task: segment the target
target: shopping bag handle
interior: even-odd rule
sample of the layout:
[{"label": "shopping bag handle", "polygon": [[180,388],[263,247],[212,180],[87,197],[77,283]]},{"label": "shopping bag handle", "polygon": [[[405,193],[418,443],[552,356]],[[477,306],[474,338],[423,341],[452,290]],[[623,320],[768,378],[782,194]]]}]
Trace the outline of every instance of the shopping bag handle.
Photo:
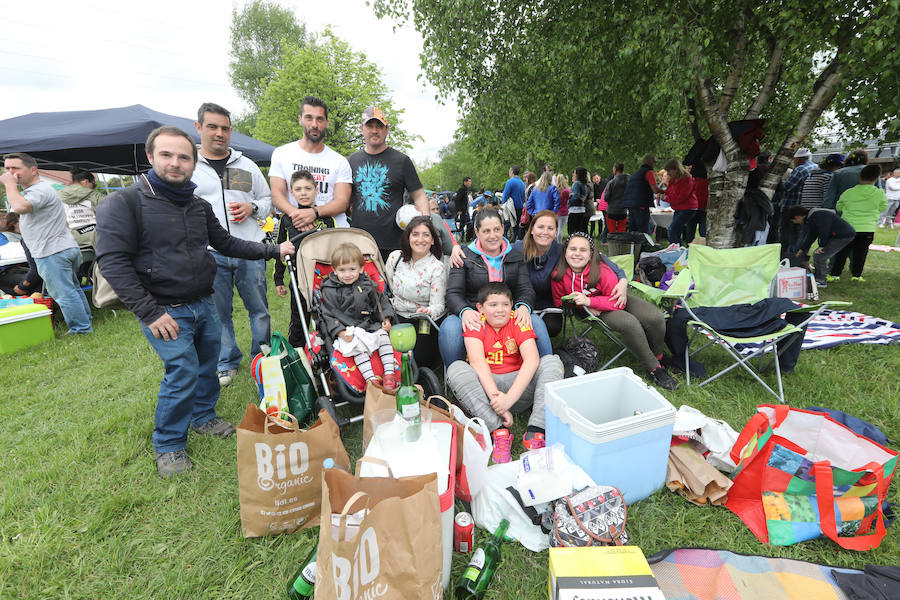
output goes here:
[{"label": "shopping bag handle", "polygon": [[[758,436],[764,433],[770,426],[769,418],[763,413],[757,411],[750,419],[741,431],[732,448],[730,455],[733,462],[738,466],[743,461],[742,454],[745,448],[754,436]],[[749,460],[757,453],[757,449],[753,448],[745,458]]]},{"label": "shopping bag handle", "polygon": [[875,516],[875,533],[850,537],[838,536],[834,503],[833,474],[830,461],[825,460],[814,463],[811,470],[815,480],[817,500],[818,504],[821,530],[824,535],[845,549],[863,551],[873,549],[878,547],[886,534],[886,530],[882,505],[886,494],[883,466],[875,462],[870,462],[862,468],[873,473],[876,480],[875,491],[877,495],[877,502]]},{"label": "shopping bag handle", "polygon": [[445,405],[445,410],[452,415],[452,403],[444,397],[440,395],[435,394],[428,397],[425,402],[424,406],[427,408],[431,408],[432,400],[436,398],[442,401]]},{"label": "shopping bag handle", "polygon": [[481,449],[486,451],[490,439],[490,435],[485,421],[478,417],[473,417],[468,420],[464,427],[464,434],[469,431],[470,428],[473,424],[481,426],[483,443],[478,445],[483,448]]},{"label": "shopping bag handle", "polygon": [[[273,424],[292,431],[300,431],[299,423],[294,415],[286,411],[280,411],[277,417],[266,413],[266,418],[264,422],[264,432],[268,434],[269,433],[269,426]],[[287,427],[282,423],[286,420],[287,422]],[[282,422],[278,422],[280,419]]]},{"label": "shopping bag handle", "polygon": [[363,497],[366,497],[366,503],[364,509],[368,508],[369,502],[369,494],[361,491],[357,491],[346,502],[339,516],[338,539],[340,541],[345,541],[346,539],[347,518],[351,508],[357,501]]},{"label": "shopping bag handle", "polygon": [[359,479],[360,477],[360,463],[366,462],[380,466],[386,468],[391,479],[396,479],[392,471],[388,462],[382,459],[374,457],[368,456],[364,456],[359,458],[356,465],[356,478]]},{"label": "shopping bag handle", "polygon": [[350,511],[352,507],[360,498],[365,497],[367,498],[366,506],[368,503],[369,494],[367,492],[357,491],[347,500],[340,514],[342,519],[346,517]]}]

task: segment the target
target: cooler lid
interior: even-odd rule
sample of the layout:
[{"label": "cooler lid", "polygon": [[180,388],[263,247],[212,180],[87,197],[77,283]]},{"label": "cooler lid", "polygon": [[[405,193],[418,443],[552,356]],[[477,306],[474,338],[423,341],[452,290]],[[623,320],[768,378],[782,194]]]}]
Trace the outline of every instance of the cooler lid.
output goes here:
[{"label": "cooler lid", "polygon": [[45,305],[31,303],[26,305],[16,306],[0,309],[0,325],[4,325],[15,322],[46,316],[50,316],[51,312]]}]

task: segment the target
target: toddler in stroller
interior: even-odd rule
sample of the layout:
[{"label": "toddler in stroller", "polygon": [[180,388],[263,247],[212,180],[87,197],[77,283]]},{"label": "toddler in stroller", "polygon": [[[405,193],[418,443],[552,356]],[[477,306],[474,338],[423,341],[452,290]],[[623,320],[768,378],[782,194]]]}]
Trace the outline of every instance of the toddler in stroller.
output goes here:
[{"label": "toddler in stroller", "polygon": [[[374,282],[364,273],[364,258],[358,247],[351,243],[342,243],[333,251],[331,258],[332,271],[321,285],[320,292],[322,325],[334,341],[334,347],[344,355],[352,358],[364,379],[388,391],[394,391],[398,386],[394,353],[388,333],[395,313],[386,294],[379,294]],[[371,356],[376,350],[384,368],[383,380],[375,375],[371,363]]]}]

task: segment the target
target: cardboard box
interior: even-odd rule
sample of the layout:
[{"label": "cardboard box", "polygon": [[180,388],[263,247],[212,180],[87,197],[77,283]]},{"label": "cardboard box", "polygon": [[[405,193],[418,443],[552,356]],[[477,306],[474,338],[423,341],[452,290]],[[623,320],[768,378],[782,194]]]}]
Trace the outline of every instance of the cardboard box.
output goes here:
[{"label": "cardboard box", "polygon": [[549,548],[549,571],[548,592],[550,600],[666,600],[663,595],[640,548],[635,546],[609,546],[611,547]]}]

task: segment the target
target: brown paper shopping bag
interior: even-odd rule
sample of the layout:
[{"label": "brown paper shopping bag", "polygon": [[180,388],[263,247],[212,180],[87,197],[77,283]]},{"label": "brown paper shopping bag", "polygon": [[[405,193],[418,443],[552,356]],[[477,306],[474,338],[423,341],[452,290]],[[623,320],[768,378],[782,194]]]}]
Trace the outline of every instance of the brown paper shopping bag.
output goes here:
[{"label": "brown paper shopping bag", "polygon": [[268,416],[255,405],[249,404],[237,431],[237,454],[241,521],[244,537],[256,537],[294,531],[319,524],[323,463],[326,458],[332,458],[338,466],[349,468],[349,458],[341,440],[338,426],[325,410],[320,411],[318,421],[307,430],[300,429],[295,418],[287,413],[281,413],[291,420],[287,422]]},{"label": "brown paper shopping bag", "polygon": [[[385,392],[375,385],[368,385],[364,402],[363,443],[363,452],[366,449],[374,433],[371,421],[371,417],[378,411],[384,409],[396,408],[396,397]],[[420,397],[422,392],[420,387]]]},{"label": "brown paper shopping bag", "polygon": [[[335,469],[329,469],[324,474],[322,486],[322,518],[320,527],[315,595],[318,600],[348,600],[362,598],[377,598],[381,600],[398,600],[419,599],[438,600],[442,598],[442,557],[440,509],[436,474],[399,478],[358,477]],[[360,516],[352,528],[348,527],[348,514]]]}]

